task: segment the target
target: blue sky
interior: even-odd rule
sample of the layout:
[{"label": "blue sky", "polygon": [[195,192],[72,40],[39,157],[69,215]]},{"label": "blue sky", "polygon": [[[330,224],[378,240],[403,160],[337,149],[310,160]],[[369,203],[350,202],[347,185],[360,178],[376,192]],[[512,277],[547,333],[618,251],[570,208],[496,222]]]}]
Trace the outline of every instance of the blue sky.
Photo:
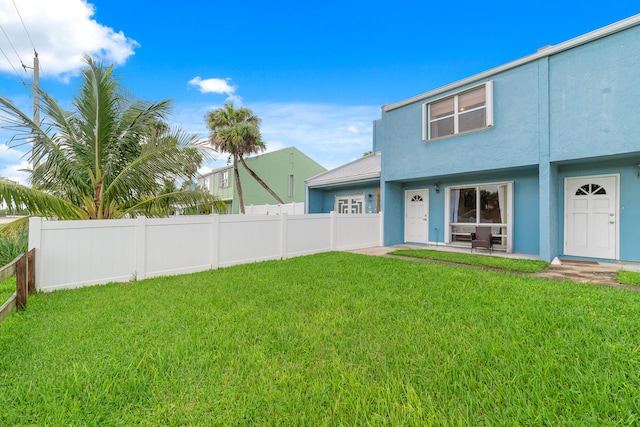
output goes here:
[{"label": "blue sky", "polygon": [[[204,137],[207,133],[203,115],[229,101],[250,108],[263,120],[261,129],[269,151],[294,145],[329,169],[358,158],[371,148],[372,122],[380,117],[380,106],[396,102],[528,55],[545,45],[554,45],[640,13],[640,3],[633,1],[592,2],[558,1],[515,2],[511,1],[469,2],[326,0],[322,2],[286,1],[223,1],[65,0],[0,0],[0,94],[9,98],[26,111],[32,111],[31,70],[24,71],[19,62],[31,67],[34,46],[41,61],[41,86],[65,106],[77,89],[83,51],[116,64],[116,71],[124,85],[139,98],[155,101],[171,98],[175,104],[171,122]],[[25,183],[27,175],[17,170],[26,166],[25,147],[6,146],[11,134],[0,129],[0,175]],[[203,165],[203,171],[226,164],[226,157],[220,155],[219,160]]]}]

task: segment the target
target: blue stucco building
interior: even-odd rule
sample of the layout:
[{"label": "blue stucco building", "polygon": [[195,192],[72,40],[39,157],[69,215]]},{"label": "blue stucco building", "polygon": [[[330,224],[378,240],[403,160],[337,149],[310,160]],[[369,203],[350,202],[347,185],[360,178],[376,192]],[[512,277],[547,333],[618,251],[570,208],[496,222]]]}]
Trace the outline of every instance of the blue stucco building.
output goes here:
[{"label": "blue stucco building", "polygon": [[537,255],[540,259],[551,260],[555,257],[640,261],[640,14],[556,46],[546,47],[527,57],[400,102],[383,106],[381,118],[374,123],[374,150],[382,152],[381,183],[382,210],[385,214],[385,244],[390,245],[406,242],[469,245],[470,235],[477,226],[488,225],[493,229],[494,247],[509,252]]},{"label": "blue stucco building", "polygon": [[560,44],[543,48],[529,56],[402,101],[382,106],[381,119],[374,121],[373,151],[381,153],[380,208],[385,214],[385,245],[405,243],[434,244],[470,247],[470,235],[479,226],[491,226],[494,249],[536,256],[549,261],[556,257],[605,261],[640,261],[640,14],[630,18]]}]

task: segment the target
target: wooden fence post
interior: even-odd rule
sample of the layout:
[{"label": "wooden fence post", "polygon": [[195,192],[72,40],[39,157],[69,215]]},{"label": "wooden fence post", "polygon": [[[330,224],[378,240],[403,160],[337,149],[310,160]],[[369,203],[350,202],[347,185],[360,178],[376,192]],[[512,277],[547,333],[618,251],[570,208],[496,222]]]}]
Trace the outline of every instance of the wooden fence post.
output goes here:
[{"label": "wooden fence post", "polygon": [[23,253],[18,259],[16,263],[16,269],[15,273],[16,279],[16,307],[18,310],[26,308],[27,303],[27,257]]},{"label": "wooden fence post", "polygon": [[27,282],[28,294],[34,293],[36,289],[36,274],[35,251],[35,247],[27,253]]}]

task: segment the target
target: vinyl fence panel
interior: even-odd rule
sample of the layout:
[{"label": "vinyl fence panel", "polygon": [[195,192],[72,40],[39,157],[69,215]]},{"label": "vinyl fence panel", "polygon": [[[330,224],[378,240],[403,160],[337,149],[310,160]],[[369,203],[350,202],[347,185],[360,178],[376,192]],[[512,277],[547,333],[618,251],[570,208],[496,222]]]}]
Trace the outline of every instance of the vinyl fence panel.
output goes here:
[{"label": "vinyl fence panel", "polygon": [[145,264],[145,277],[180,274],[206,270],[212,268],[211,255],[212,257],[211,245],[208,237],[211,233],[212,222],[210,218],[205,216],[197,216],[189,217],[183,217],[156,219],[152,220],[144,218],[145,226],[144,247],[146,248],[144,256]]},{"label": "vinyl fence panel", "polygon": [[280,215],[285,213],[291,215],[300,214],[304,214],[304,202],[294,202],[286,204],[281,204],[249,205],[245,206],[245,211],[247,215]]},{"label": "vinyl fence panel", "polygon": [[225,215],[220,217],[219,252],[219,266],[223,267],[238,264],[282,258],[281,248],[282,218],[278,216],[238,215]]},{"label": "vinyl fence panel", "polygon": [[381,246],[380,234],[372,231],[380,227],[380,219],[378,215],[366,214],[353,214],[349,215],[339,215],[336,222],[334,233],[335,237],[334,250],[352,250],[367,247]]},{"label": "vinyl fence panel", "polygon": [[[38,254],[36,249],[36,288],[51,290],[84,286],[98,282],[104,283],[114,281],[122,282],[133,279],[135,275],[135,253],[136,243],[135,236],[136,224],[135,220],[104,221],[44,221],[34,217],[30,221],[29,248],[43,249],[44,253]],[[38,246],[32,244],[32,239],[40,229]],[[33,226],[38,220],[40,227]]]},{"label": "vinyl fence panel", "polygon": [[36,248],[36,289],[46,291],[112,282],[122,282],[150,277],[188,273],[245,263],[286,258],[334,250],[349,250],[381,245],[383,214],[340,215],[332,214],[292,215],[284,213],[277,215],[223,215],[187,216],[158,219],[139,217],[135,219],[84,221],[52,221],[36,218],[30,219],[29,248]]},{"label": "vinyl fence panel", "polygon": [[287,257],[292,257],[330,251],[333,249],[332,244],[332,221],[336,218],[330,214],[315,214],[313,215],[288,215],[284,218],[287,225],[285,239]]}]

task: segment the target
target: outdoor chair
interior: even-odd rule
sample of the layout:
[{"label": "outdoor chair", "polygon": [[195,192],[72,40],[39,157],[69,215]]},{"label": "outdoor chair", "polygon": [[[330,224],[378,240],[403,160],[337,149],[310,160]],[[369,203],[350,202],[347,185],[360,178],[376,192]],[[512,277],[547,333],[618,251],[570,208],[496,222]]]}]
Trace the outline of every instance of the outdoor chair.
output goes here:
[{"label": "outdoor chair", "polygon": [[471,233],[471,251],[472,253],[474,248],[487,248],[492,254],[492,233],[490,227],[476,227],[475,233]]}]

